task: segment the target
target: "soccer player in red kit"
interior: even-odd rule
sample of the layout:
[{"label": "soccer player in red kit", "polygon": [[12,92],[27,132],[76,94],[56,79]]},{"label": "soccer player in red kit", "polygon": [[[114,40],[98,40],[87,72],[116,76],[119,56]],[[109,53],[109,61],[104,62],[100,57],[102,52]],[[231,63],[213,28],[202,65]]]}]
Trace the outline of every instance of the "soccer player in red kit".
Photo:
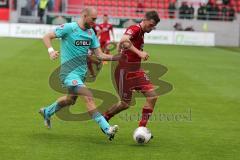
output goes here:
[{"label": "soccer player in red kit", "polygon": [[[144,71],[141,68],[141,60],[148,60],[148,52],[143,51],[144,39],[144,33],[148,33],[152,31],[158,23],[160,19],[156,11],[150,11],[145,13],[144,19],[138,24],[130,26],[125,32],[120,41],[119,46],[119,50],[122,50],[122,54],[124,54],[125,58],[120,59],[115,71],[115,79],[118,91],[121,101],[117,104],[114,105],[110,108],[104,113],[104,117],[108,120],[118,113],[128,108],[129,108],[132,97],[133,90],[140,91],[146,97],[146,101],[143,107],[142,112],[142,116],[138,126],[146,126],[149,118],[151,115],[158,97],[151,82]],[[121,49],[125,48],[125,50]]]},{"label": "soccer player in red kit", "polygon": [[100,30],[100,35],[99,33],[100,39],[99,37],[100,45],[104,53],[109,54],[110,54],[109,50],[106,49],[107,44],[111,43],[110,42],[110,31],[112,34],[113,40],[114,42],[114,35],[113,28],[112,24],[108,23],[108,15],[105,14],[103,17],[103,23],[98,25],[98,26]]}]

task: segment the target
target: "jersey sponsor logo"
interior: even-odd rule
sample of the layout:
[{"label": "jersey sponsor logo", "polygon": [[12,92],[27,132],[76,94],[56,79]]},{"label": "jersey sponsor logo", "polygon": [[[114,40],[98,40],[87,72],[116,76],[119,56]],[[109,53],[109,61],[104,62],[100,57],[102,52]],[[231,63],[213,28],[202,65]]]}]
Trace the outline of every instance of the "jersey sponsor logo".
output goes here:
[{"label": "jersey sponsor logo", "polygon": [[103,28],[103,31],[109,31],[109,28],[105,28],[107,27]]},{"label": "jersey sponsor logo", "polygon": [[77,80],[73,80],[72,83],[74,86],[78,84],[78,81]]},{"label": "jersey sponsor logo", "polygon": [[92,33],[89,29],[88,34],[89,35],[90,35],[91,37]]},{"label": "jersey sponsor logo", "polygon": [[132,29],[128,29],[126,33],[130,35],[134,34],[133,33],[133,30]]},{"label": "jersey sponsor logo", "polygon": [[144,78],[148,81],[150,81],[149,76],[148,78],[147,74],[144,73]]},{"label": "jersey sponsor logo", "polygon": [[99,31],[97,30],[100,30],[100,28],[101,27],[97,26],[96,25],[95,30]]},{"label": "jersey sponsor logo", "polygon": [[90,46],[91,45],[91,41],[89,40],[76,40],[75,42],[75,46]]}]

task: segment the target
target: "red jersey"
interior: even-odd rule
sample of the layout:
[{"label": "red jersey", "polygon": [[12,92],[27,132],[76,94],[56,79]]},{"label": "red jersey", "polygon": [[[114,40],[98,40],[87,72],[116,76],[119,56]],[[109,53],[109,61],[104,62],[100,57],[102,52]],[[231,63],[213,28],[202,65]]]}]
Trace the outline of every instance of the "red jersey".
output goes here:
[{"label": "red jersey", "polygon": [[103,24],[99,24],[99,28],[101,29],[100,37],[100,41],[105,41],[110,40],[110,32],[113,28],[111,24],[107,23],[101,23]]},{"label": "red jersey", "polygon": [[94,31],[96,35],[97,35],[97,34],[99,31],[100,30],[98,24],[95,23],[93,27],[92,28]]},{"label": "red jersey", "polygon": [[[139,50],[143,50],[144,40],[144,33],[140,25],[141,24],[135,24],[137,25],[133,25],[128,28],[127,29],[124,34],[130,36],[130,40],[133,45]],[[125,68],[131,70],[136,70],[140,69],[141,63],[141,58],[135,53],[131,51],[126,51],[122,53],[127,57],[127,60],[120,60],[119,62],[121,68]]]},{"label": "red jersey", "polygon": [[[143,93],[148,91],[152,91],[154,89],[154,85],[152,84],[144,70],[140,69],[141,65],[141,59],[136,53],[129,51],[124,51],[123,53],[127,58],[128,59],[124,58],[120,59],[119,64],[116,68],[114,73],[115,77],[115,81],[117,86],[118,93],[121,99],[122,100],[126,102],[130,102],[132,98],[133,89],[134,90],[140,91]],[[124,34],[130,36],[130,40],[133,45],[139,50],[143,50],[144,38],[144,33],[139,23],[136,25],[130,26],[125,32]]]}]

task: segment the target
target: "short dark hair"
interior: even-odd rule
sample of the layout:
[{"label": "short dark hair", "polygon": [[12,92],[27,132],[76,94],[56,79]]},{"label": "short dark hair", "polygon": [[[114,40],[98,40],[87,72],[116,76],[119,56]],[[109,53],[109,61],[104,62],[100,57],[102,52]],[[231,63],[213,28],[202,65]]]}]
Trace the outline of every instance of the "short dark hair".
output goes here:
[{"label": "short dark hair", "polygon": [[155,11],[148,11],[147,13],[146,11],[145,17],[147,20],[151,20],[151,19],[155,21],[156,23],[157,24],[160,20],[158,13]]}]

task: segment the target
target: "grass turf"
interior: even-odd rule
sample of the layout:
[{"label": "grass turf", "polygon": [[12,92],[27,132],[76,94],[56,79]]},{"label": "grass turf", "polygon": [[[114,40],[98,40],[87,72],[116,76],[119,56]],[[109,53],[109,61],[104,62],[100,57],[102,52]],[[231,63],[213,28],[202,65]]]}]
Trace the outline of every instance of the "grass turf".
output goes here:
[{"label": "grass turf", "polygon": [[[177,159],[181,160],[189,159],[193,160],[200,159],[239,159],[240,141],[240,112],[239,108],[240,104],[240,52],[239,48],[195,47],[158,45],[146,45],[144,49],[150,53],[150,62],[159,63],[168,67],[168,72],[161,79],[171,83],[174,87],[171,92],[159,98],[154,113],[158,116],[161,112],[170,115],[184,114],[190,116],[189,111],[191,109],[191,120],[181,121],[170,119],[161,119],[157,118],[151,121],[148,126],[154,135],[154,139],[149,144],[142,146],[136,145],[132,138],[133,131],[137,126],[137,120],[128,117],[141,111],[144,99],[138,98],[135,106],[117,116],[111,120],[111,124],[119,124],[120,130],[114,141],[109,142],[93,121],[77,122],[62,121],[54,117],[52,130],[46,130],[43,126],[43,121],[37,112],[40,107],[51,103],[62,94],[53,91],[48,84],[48,78],[50,74],[58,65],[58,61],[50,61],[41,40],[5,38],[0,38],[1,51],[0,56],[0,84],[1,95],[0,120],[1,124],[0,135],[0,159],[23,160],[33,159],[50,160],[56,159],[60,160],[89,159],[136,159],[140,160],[151,159]],[[95,88],[116,94],[111,84],[110,75],[110,64],[104,66],[96,82],[87,85]],[[85,110],[84,104],[79,101],[71,111],[76,112]],[[55,42],[55,48],[58,48],[58,42]]]}]

